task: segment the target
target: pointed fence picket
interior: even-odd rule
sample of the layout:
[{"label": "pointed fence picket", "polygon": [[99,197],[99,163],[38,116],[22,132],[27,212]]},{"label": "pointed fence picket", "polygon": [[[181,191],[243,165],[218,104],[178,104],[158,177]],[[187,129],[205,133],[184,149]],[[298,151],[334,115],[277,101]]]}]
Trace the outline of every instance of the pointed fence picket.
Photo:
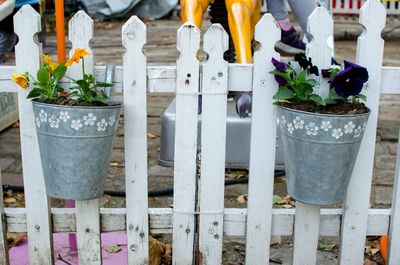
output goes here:
[{"label": "pointed fence picket", "polygon": [[147,59],[142,50],[147,38],[146,33],[146,26],[138,17],[134,16],[126,22],[122,29],[122,41],[126,51],[124,55],[123,68],[124,72],[123,76],[124,90],[124,134],[132,137],[125,137],[125,170],[127,222],[127,230],[128,260],[129,264],[148,264],[148,214],[147,156],[147,80],[146,75],[147,63]]},{"label": "pointed fence picket", "polygon": [[176,112],[175,135],[174,180],[173,225],[173,249],[175,254],[173,256],[173,264],[178,265],[188,265],[193,263],[194,256],[196,196],[197,190],[196,186],[197,152],[198,108],[199,84],[199,62],[196,57],[196,55],[200,47],[200,31],[194,24],[186,23],[178,30],[177,37],[177,47],[180,53],[180,57],[177,61],[176,94]]},{"label": "pointed fence picket", "polygon": [[380,90],[375,88],[380,88],[381,76],[381,66],[383,62],[383,56],[384,42],[381,37],[381,33],[385,25],[386,12],[380,1],[376,0],[368,0],[361,9],[359,22],[364,26],[364,32],[358,39],[357,46],[356,63],[362,65],[368,69],[369,76],[369,80],[362,92],[367,98],[366,106],[371,110],[369,119],[359,151],[347,192],[347,196],[342,224],[340,258],[342,264],[351,264],[362,263],[364,258],[364,239],[366,235],[366,229],[368,217],[369,200],[370,196],[373,171],[374,157],[379,106]]},{"label": "pointed fence picket", "polygon": [[254,65],[252,85],[253,91],[252,114],[251,141],[249,172],[248,203],[248,207],[246,231],[246,264],[267,264],[269,260],[269,248],[271,236],[272,206],[274,174],[276,136],[276,108],[273,104],[272,96],[278,88],[273,76],[269,72],[273,70],[273,66],[271,62],[272,58],[279,60],[279,55],[275,52],[274,47],[275,43],[280,39],[280,31],[275,21],[272,16],[269,14],[263,16],[256,26],[255,33],[255,40],[259,42],[260,48],[255,51],[253,61]]},{"label": "pointed fence picket", "polygon": [[223,58],[223,54],[228,48],[229,37],[220,24],[211,26],[204,36],[204,51],[208,53],[208,58],[207,62],[203,64],[202,85],[202,114],[201,137],[201,169],[200,192],[200,239],[199,244],[201,264],[222,264],[223,223],[224,203],[225,156],[226,137],[227,97],[228,64]]},{"label": "pointed fence picket", "polygon": [[[273,75],[269,74],[273,67],[271,58],[280,59],[273,47],[280,38],[280,31],[271,15],[264,15],[255,28],[255,38],[258,43],[252,64],[228,64],[222,58],[227,46],[227,35],[220,25],[213,25],[204,36],[204,50],[208,58],[201,63],[197,57],[200,47],[200,32],[193,24],[187,23],[178,30],[177,47],[181,55],[174,66],[147,66],[147,59],[142,50],[147,40],[146,27],[136,16],[129,19],[122,28],[122,40],[125,51],[122,67],[115,68],[114,93],[123,93],[125,136],[126,194],[126,209],[99,209],[99,200],[79,201],[74,209],[49,209],[44,182],[31,103],[26,99],[26,90],[18,89],[8,81],[12,71],[35,73],[41,62],[41,46],[34,39],[40,28],[39,15],[29,6],[22,7],[15,17],[16,32],[20,40],[16,48],[16,66],[0,66],[0,91],[18,92],[19,96],[22,154],[24,174],[26,208],[4,208],[0,203],[0,228],[7,224],[0,234],[0,264],[7,264],[6,232],[28,232],[30,264],[53,264],[52,233],[77,231],[79,264],[102,264],[100,232],[125,231],[127,235],[128,264],[149,264],[148,233],[173,233],[173,265],[195,264],[195,260],[203,264],[221,264],[224,236],[246,236],[246,264],[269,264],[271,235],[294,236],[293,264],[316,264],[318,236],[341,236],[340,264],[362,264],[363,250],[366,235],[390,234],[389,264],[399,264],[399,230],[399,164],[397,169],[392,209],[368,209],[380,92],[400,94],[400,86],[387,80],[400,80],[400,67],[382,67],[383,41],[380,36],[385,20],[385,10],[379,0],[368,0],[361,10],[360,21],[366,29],[358,41],[357,62],[368,68],[370,79],[363,92],[367,97],[371,115],[350,184],[344,209],[326,209],[297,202],[297,209],[272,209],[277,119],[272,97],[277,88]],[[146,98],[148,92],[176,92],[176,114],[174,198],[173,208],[148,208],[147,185],[147,113]],[[251,154],[249,172],[248,209],[224,209],[224,175],[226,128],[226,95],[228,91],[251,91],[253,95],[253,106],[251,134]],[[325,9],[317,8],[309,18],[309,30],[314,39],[307,47],[307,54],[320,69],[329,67],[332,51],[330,44],[333,31],[333,21]],[[85,72],[94,74],[98,80],[105,80],[105,67],[95,67],[90,41],[93,36],[93,21],[81,10],[70,20],[70,38],[73,48],[84,48],[91,53],[85,60]],[[199,98],[202,94],[201,145],[198,146]],[[80,77],[82,66],[78,64],[70,68],[68,75],[74,78]],[[324,97],[328,92],[328,84],[322,81],[318,93]],[[62,80],[61,85],[68,88],[70,80]]]},{"label": "pointed fence picket", "polygon": [[[92,200],[80,201],[75,201],[76,215],[76,222],[78,253],[80,263],[91,265],[101,264],[101,249],[100,226],[99,201],[97,198]],[[93,21],[84,11],[80,11],[72,17],[69,23],[69,38],[72,44],[72,48],[69,55],[72,56],[76,48],[83,48],[90,54],[78,63],[74,63],[69,69],[68,75],[72,78],[79,79],[83,76],[82,70],[84,69],[86,74],[94,74],[94,58],[93,51],[90,46],[90,42],[93,37],[94,26]]]},{"label": "pointed fence picket", "polygon": [[[21,149],[25,195],[27,227],[29,242],[29,249],[30,263],[34,265],[53,264],[53,253],[51,227],[50,211],[48,199],[45,192],[45,186],[40,156],[32,104],[26,98],[28,91],[19,89],[18,94],[21,145]],[[23,6],[14,17],[15,31],[19,38],[19,41],[15,48],[16,64],[16,71],[20,73],[26,72],[36,73],[40,65],[42,53],[41,45],[37,44],[36,35],[41,30],[40,15],[30,6]]]},{"label": "pointed fence picket", "polygon": [[[296,202],[296,212],[294,238],[294,247],[293,264],[316,264],[318,241],[320,222],[320,206],[314,205],[308,205],[301,202]],[[306,46],[306,57],[312,59],[312,63],[318,67],[318,69],[327,69],[331,66],[332,50],[329,44],[329,40],[333,35],[333,19],[325,8],[317,7],[310,15],[308,19],[308,31],[312,37],[312,41]],[[319,86],[314,92],[318,94],[323,98],[329,97],[329,85],[325,79],[321,78],[322,75],[320,71],[318,78]]]}]

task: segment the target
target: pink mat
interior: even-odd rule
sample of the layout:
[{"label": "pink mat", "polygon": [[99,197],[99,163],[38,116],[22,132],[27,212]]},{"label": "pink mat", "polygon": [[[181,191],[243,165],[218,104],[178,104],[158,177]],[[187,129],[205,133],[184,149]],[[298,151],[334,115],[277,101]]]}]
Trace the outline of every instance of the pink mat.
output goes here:
[{"label": "pink mat", "polygon": [[[112,233],[105,233],[101,235],[102,241],[102,256],[104,265],[120,265],[127,264],[126,233],[117,232]],[[63,259],[68,262],[74,265],[79,264],[77,254],[69,252],[69,246],[68,233],[53,234],[54,253],[55,263],[57,265],[66,265],[66,263],[61,261],[57,260],[59,253]],[[29,265],[28,246],[28,239],[25,237],[19,246],[9,249],[10,265]],[[108,253],[105,249],[111,246],[115,246],[116,245],[121,246],[122,250],[116,253]]]}]

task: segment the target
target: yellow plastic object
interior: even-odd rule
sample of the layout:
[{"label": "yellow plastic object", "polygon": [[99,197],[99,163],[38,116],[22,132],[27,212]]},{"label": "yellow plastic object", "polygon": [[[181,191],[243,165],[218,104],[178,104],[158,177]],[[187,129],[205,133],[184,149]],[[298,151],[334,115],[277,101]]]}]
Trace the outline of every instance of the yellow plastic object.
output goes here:
[{"label": "yellow plastic object", "polygon": [[[228,22],[236,53],[238,63],[252,63],[251,41],[252,41],[254,34],[254,28],[260,17],[261,4],[261,0],[225,0],[228,16]],[[192,21],[197,27],[201,28],[201,26],[203,15],[212,0],[181,0],[182,14],[182,22]],[[214,0],[217,1],[225,1],[223,0]]]}]

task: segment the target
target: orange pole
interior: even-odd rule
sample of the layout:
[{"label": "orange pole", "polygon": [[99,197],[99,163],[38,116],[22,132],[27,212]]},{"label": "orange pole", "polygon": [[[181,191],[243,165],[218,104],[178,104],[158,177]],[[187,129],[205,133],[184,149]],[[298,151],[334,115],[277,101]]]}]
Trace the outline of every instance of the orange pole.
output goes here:
[{"label": "orange pole", "polygon": [[62,0],[57,0],[55,1],[56,21],[56,26],[57,44],[58,58],[58,62],[61,63],[66,61],[66,57],[65,36],[65,32],[64,11],[64,1]]}]

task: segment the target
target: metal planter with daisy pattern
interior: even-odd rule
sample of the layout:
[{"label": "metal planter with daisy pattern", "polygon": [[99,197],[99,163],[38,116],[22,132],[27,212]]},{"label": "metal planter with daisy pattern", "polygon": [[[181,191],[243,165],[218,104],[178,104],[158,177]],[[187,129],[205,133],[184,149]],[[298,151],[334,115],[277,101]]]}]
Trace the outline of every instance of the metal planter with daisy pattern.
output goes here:
[{"label": "metal planter with daisy pattern", "polygon": [[347,189],[363,135],[368,121],[369,113],[349,115],[331,115],[306,112],[287,108],[280,106],[278,108],[279,126],[282,139],[287,186],[288,192],[294,199],[306,203],[318,205],[331,205],[341,203],[345,200]]},{"label": "metal planter with daisy pattern", "polygon": [[70,106],[46,104],[33,101],[33,106],[41,158],[46,187],[46,191],[48,196],[64,199],[85,200],[97,198],[103,194],[105,178],[106,179],[112,147],[113,138],[117,129],[120,111],[122,105],[118,104],[109,106]]}]

